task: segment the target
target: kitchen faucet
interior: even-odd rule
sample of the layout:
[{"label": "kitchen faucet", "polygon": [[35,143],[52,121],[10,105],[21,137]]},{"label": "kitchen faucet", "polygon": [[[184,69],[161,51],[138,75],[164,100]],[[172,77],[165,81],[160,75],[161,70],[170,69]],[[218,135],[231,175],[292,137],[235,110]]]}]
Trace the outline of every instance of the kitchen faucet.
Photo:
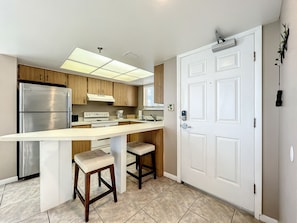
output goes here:
[{"label": "kitchen faucet", "polygon": [[153,114],[150,114],[150,116],[154,119],[152,120],[157,121],[157,116]]}]

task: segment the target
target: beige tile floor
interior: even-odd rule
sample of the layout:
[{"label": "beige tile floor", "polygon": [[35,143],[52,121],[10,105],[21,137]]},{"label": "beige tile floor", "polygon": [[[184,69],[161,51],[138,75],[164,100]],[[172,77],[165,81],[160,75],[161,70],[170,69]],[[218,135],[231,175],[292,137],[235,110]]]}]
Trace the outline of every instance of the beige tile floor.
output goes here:
[{"label": "beige tile floor", "polygon": [[[172,223],[176,222],[185,223],[208,223],[212,222],[225,223],[260,223],[250,215],[203,193],[189,186],[175,182],[165,177],[160,177],[155,180],[148,176],[141,190],[138,189],[135,179],[127,176],[127,192],[118,195],[118,202],[114,204],[112,194],[92,204],[90,208],[90,213],[89,222],[105,223],[110,222],[120,223],[124,222],[131,223]],[[73,200],[45,212],[40,212],[39,207],[39,178],[35,178],[29,180],[17,182],[0,186],[0,222],[44,223],[67,222],[77,223],[84,222],[84,208],[79,199]],[[97,186],[96,175],[93,175],[91,185],[92,189],[91,196],[93,196],[101,190]],[[82,174],[80,174],[79,181],[81,191],[84,186]],[[106,172],[104,175],[108,176]]]}]

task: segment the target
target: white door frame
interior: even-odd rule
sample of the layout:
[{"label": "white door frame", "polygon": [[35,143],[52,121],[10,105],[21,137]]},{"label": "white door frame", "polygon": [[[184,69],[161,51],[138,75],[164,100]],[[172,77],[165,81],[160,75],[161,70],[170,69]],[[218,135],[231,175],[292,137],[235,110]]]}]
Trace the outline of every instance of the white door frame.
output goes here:
[{"label": "white door frame", "polygon": [[[254,34],[255,38],[255,50],[256,54],[255,69],[255,116],[256,120],[255,137],[255,181],[256,187],[255,202],[255,206],[254,217],[259,219],[262,212],[262,25],[250,30],[235,35],[230,38],[237,38],[251,34]],[[180,118],[181,106],[181,99],[180,101],[181,93],[181,77],[180,66],[181,58],[187,55],[192,54],[203,49],[210,48],[214,43],[208,45],[177,56],[177,120],[177,181],[181,183],[181,130],[180,126],[181,122]]]}]

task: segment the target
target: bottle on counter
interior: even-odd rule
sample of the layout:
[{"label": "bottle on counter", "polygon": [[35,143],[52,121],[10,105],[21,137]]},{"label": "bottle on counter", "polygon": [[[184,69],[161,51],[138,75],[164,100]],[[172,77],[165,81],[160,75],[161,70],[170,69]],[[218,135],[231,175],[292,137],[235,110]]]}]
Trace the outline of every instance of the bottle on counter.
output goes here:
[{"label": "bottle on counter", "polygon": [[139,110],[138,113],[138,118],[139,120],[143,120],[142,110]]}]

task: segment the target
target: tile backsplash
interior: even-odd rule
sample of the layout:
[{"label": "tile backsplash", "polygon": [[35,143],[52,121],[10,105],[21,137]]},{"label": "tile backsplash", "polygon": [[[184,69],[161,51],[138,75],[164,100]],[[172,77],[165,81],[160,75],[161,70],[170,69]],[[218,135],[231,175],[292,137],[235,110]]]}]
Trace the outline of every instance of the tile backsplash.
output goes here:
[{"label": "tile backsplash", "polygon": [[131,107],[124,107],[109,105],[108,103],[104,102],[88,102],[88,104],[86,105],[73,105],[72,108],[72,112],[73,114],[77,114],[79,117],[83,117],[83,112],[93,112],[97,111],[104,112],[109,112],[110,114],[110,116],[116,116],[116,111],[119,110],[124,110],[124,116],[125,118],[127,114],[133,114],[137,115],[137,108]]}]

